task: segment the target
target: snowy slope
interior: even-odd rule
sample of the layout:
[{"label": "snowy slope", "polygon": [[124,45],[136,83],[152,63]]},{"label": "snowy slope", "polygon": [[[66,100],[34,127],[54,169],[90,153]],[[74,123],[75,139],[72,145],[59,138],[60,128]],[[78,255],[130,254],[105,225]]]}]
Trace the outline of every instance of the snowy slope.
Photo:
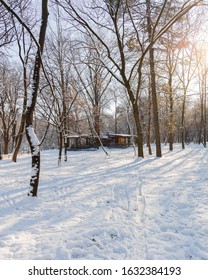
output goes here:
[{"label": "snowy slope", "polygon": [[110,156],[106,156],[102,150],[94,151],[69,152],[68,162],[64,162],[61,166],[57,166],[57,150],[42,152],[41,163],[42,168],[38,198],[26,197],[30,175],[30,157],[26,156],[19,159],[17,163],[12,163],[10,159],[0,161],[0,259],[124,259],[208,259],[208,154],[207,149],[197,145],[191,145],[183,151],[178,145],[173,152],[169,152],[167,147],[163,146],[164,158],[158,159],[154,156],[148,156],[144,159],[135,158],[133,148],[123,149],[109,149]]}]

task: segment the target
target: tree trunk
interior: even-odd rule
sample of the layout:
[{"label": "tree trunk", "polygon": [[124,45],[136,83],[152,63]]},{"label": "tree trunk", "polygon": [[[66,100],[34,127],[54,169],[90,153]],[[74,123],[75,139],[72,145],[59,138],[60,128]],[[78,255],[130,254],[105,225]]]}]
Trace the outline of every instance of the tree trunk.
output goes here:
[{"label": "tree trunk", "polygon": [[[156,87],[155,70],[154,51],[153,47],[152,49],[151,47],[149,51],[150,63],[150,74],[151,86],[152,100],[153,116],[154,124],[154,128],[156,143],[156,156],[158,157],[162,157],[161,145],[160,136],[159,120],[158,115],[158,111],[157,96]],[[147,28],[148,30],[149,40],[151,43],[152,37],[152,28],[151,21],[150,4],[150,0],[146,0],[147,14],[147,22],[148,26]]]},{"label": "tree trunk", "polygon": [[117,112],[117,99],[115,102],[115,107],[114,120],[115,118],[114,125],[114,133],[117,134],[118,132],[118,127]]},{"label": "tree trunk", "polygon": [[185,149],[185,113],[186,97],[186,88],[184,91],[184,95],[183,99],[182,108],[181,125],[181,137],[182,149]]},{"label": "tree trunk", "polygon": [[202,142],[205,148],[206,148],[207,135],[206,130],[206,102],[207,104],[206,100],[207,96],[206,98],[206,69],[205,71],[204,69],[205,73],[203,73],[202,78],[202,109],[201,107],[202,120],[203,128],[202,126],[203,133],[203,137]]},{"label": "tree trunk", "polygon": [[0,160],[2,160],[2,154],[1,141],[0,144]]},{"label": "tree trunk", "polygon": [[99,102],[96,102],[96,103],[93,109],[94,115],[94,127],[97,135],[100,136],[100,113],[99,106]]},{"label": "tree trunk", "polygon": [[9,131],[7,127],[6,120],[6,118],[2,118],[2,127],[3,127],[2,131],[3,147],[3,154],[8,154],[9,152],[9,144],[10,140],[9,135]]},{"label": "tree trunk", "polygon": [[139,109],[137,99],[135,98],[130,86],[129,81],[126,80],[124,76],[125,85],[127,92],[129,96],[130,100],[132,106],[134,119],[137,133],[137,141],[138,153],[138,157],[144,157],[143,146],[143,133],[141,125]]},{"label": "tree trunk", "polygon": [[69,138],[65,137],[64,138],[64,161],[67,161],[67,152],[68,144],[68,140],[67,139]]},{"label": "tree trunk", "polygon": [[158,157],[162,157],[161,145],[160,136],[159,120],[158,115],[158,106],[157,99],[156,86],[155,79],[154,60],[154,54],[153,49],[150,49],[150,66],[151,80],[152,98],[153,117],[154,123],[154,128],[156,143],[156,156]]},{"label": "tree trunk", "polygon": [[[203,138],[204,147],[206,148],[207,136],[207,130],[206,128],[207,124],[206,109],[207,111],[206,105],[207,101],[206,103],[206,81],[205,79],[205,84],[204,91],[205,89],[204,95],[205,93],[204,100],[204,122],[203,131],[204,137],[203,136],[204,140]],[[206,80],[206,77],[205,78]]]},{"label": "tree trunk", "polygon": [[173,78],[169,77],[169,93],[168,91],[169,97],[170,108],[169,115],[169,129],[168,136],[169,146],[169,150],[172,151],[173,149],[173,142],[174,138],[173,125],[174,127],[173,120],[173,101],[174,103],[173,99],[172,84],[172,79]]},{"label": "tree trunk", "polygon": [[133,104],[133,113],[136,127],[137,131],[137,136],[139,137],[137,137],[138,153],[138,157],[144,157],[143,148],[143,135],[141,126],[140,117],[139,113],[138,104],[133,103],[132,106]]},{"label": "tree trunk", "polygon": [[149,153],[149,155],[152,155],[151,142],[151,92],[149,89],[149,101],[148,116],[147,126],[146,133],[147,141],[147,145]]},{"label": "tree trunk", "polygon": [[13,124],[12,131],[12,151],[13,151],[16,141],[16,123],[17,125],[16,119]]},{"label": "tree trunk", "polygon": [[3,152],[3,154],[8,154],[9,152],[9,137],[6,135],[4,135],[3,140],[4,138]]},{"label": "tree trunk", "polygon": [[58,165],[60,165],[62,157],[63,142],[63,135],[61,130],[59,133],[59,152],[58,161]]},{"label": "tree trunk", "polygon": [[26,68],[24,65],[24,75],[23,73],[24,79],[24,93],[23,106],[23,110],[21,118],[20,125],[18,133],[16,140],[15,147],[12,158],[12,161],[15,162],[17,161],[17,157],[22,141],[23,135],[25,128],[26,116],[27,98],[27,81]]},{"label": "tree trunk", "polygon": [[203,143],[203,137],[202,137],[203,135],[202,130],[203,132],[204,122],[204,103],[203,96],[204,98],[203,93],[203,88],[202,86],[201,98],[201,102],[200,106],[201,112],[200,111],[201,115],[199,130],[199,137],[198,142],[199,144]]},{"label": "tree trunk", "polygon": [[133,92],[131,88],[131,86],[129,82],[126,78],[126,77],[122,72],[122,76],[129,98],[130,101],[132,106],[134,119],[137,133],[137,141],[138,153],[138,157],[143,157],[144,159],[143,144],[143,133],[140,118],[140,116],[138,104],[138,94],[135,99],[135,97]]},{"label": "tree trunk", "polygon": [[39,182],[40,166],[40,143],[35,133],[33,126],[33,118],[37,97],[39,85],[40,76],[41,62],[41,55],[43,51],[45,39],[47,25],[48,15],[48,0],[42,0],[42,19],[39,37],[39,48],[37,51],[35,59],[34,71],[33,76],[32,87],[29,98],[27,106],[26,115],[26,135],[30,148],[32,156],[32,172],[30,182],[30,190],[28,194],[30,196],[37,196]]}]

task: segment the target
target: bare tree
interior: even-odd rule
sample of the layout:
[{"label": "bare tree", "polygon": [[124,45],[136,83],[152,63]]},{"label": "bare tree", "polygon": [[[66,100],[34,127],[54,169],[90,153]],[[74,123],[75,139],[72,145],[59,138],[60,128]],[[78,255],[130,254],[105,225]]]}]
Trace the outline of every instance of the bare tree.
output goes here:
[{"label": "bare tree", "polygon": [[30,29],[21,19],[11,7],[7,5],[5,1],[1,0],[0,2],[5,8],[8,11],[19,21],[22,26],[24,26],[29,33],[35,41],[37,47],[34,68],[31,91],[29,93],[27,106],[26,113],[26,134],[31,151],[32,155],[32,173],[30,183],[30,190],[28,194],[30,196],[37,196],[39,180],[40,168],[40,144],[38,139],[34,131],[33,124],[33,117],[36,104],[40,78],[40,73],[42,62],[41,56],[43,52],[44,45],[47,25],[48,17],[48,0],[42,0],[42,18],[38,43]]},{"label": "bare tree", "polygon": [[169,150],[171,151],[173,150],[173,146],[175,130],[174,104],[177,97],[176,93],[180,83],[176,77],[176,67],[179,62],[180,48],[178,48],[178,42],[185,41],[185,38],[181,39],[182,38],[182,34],[178,32],[178,33],[171,28],[161,39],[160,42],[162,50],[162,58],[164,58],[159,66],[161,83],[161,90],[164,94],[166,104],[167,112],[166,124],[167,128],[167,135],[165,135],[169,144]]},{"label": "bare tree", "polygon": [[[23,25],[20,29],[19,31],[18,25],[13,18],[13,20],[12,18],[15,34],[15,36],[19,51],[19,57],[22,65],[23,73],[23,83],[24,93],[22,105],[22,111],[20,123],[18,132],[17,133],[15,141],[15,145],[12,157],[12,159],[15,163],[17,161],[17,157],[22,141],[25,130],[26,117],[27,97],[27,92],[29,84],[27,67],[29,58],[29,54],[32,47],[32,41],[28,38],[27,33]],[[22,16],[25,11],[22,7],[23,6],[25,10],[31,4],[30,1],[26,1],[26,3],[20,3],[19,9]],[[28,22],[29,20],[29,16],[27,20]],[[30,21],[31,23],[31,19],[30,17]]]},{"label": "bare tree", "polygon": [[[77,51],[72,49],[71,56],[71,63],[76,73],[75,80],[80,82],[80,88],[83,88],[82,94],[85,94],[87,100],[92,112],[93,126],[95,130],[97,135],[100,136],[100,124],[101,114],[104,108],[108,102],[107,93],[108,88],[112,77],[103,65],[100,60],[98,54],[94,48],[94,42],[90,41],[89,38],[86,38],[87,42],[86,41],[87,46],[85,46],[85,42],[83,42],[83,46]],[[77,44],[76,42],[75,47],[76,49]]]},{"label": "bare tree", "polygon": [[207,65],[207,58],[206,49],[203,49],[203,47],[198,50],[196,50],[196,60],[197,70],[198,84],[199,90],[200,110],[200,123],[198,127],[198,142],[199,144],[203,143],[204,147],[206,147],[207,134],[206,130],[207,116],[206,118],[207,110],[207,74],[208,70]]},{"label": "bare tree", "polygon": [[[14,143],[18,113],[19,108],[18,103],[20,96],[21,92],[20,81],[20,76],[18,72],[10,69],[9,66],[4,64],[0,68],[0,77],[1,77],[0,81],[1,85],[0,90],[0,123],[1,127],[0,127],[3,140],[3,153],[8,154],[12,149]],[[11,142],[11,147],[9,150],[9,145]]]},{"label": "bare tree", "polygon": [[[143,5],[138,1],[125,1],[117,0],[113,1],[109,0],[105,1],[92,1],[91,5],[85,6],[80,3],[77,6],[74,1],[61,1],[55,0],[72,19],[76,21],[77,29],[83,32],[85,31],[88,36],[92,38],[92,34],[98,40],[105,50],[105,55],[101,54],[95,41],[94,47],[97,51],[103,64],[113,76],[118,81],[125,87],[132,105],[138,137],[138,156],[143,157],[143,135],[139,110],[138,108],[139,102],[139,97],[142,81],[142,68],[144,59],[158,39],[178,20],[192,8],[202,1],[187,1],[177,7],[171,17],[167,17],[171,5],[170,1],[164,1],[158,8],[154,23],[152,21],[152,35],[150,40],[148,33],[144,27],[145,18],[141,13],[135,12],[143,9]],[[137,50],[129,57],[128,46],[129,41],[135,42],[137,46]],[[159,23],[163,16],[162,24]],[[109,36],[111,39],[111,45],[109,41]]]},{"label": "bare tree", "polygon": [[181,56],[179,60],[180,62],[180,67],[177,71],[177,74],[181,84],[182,94],[181,117],[181,137],[182,149],[185,149],[185,138],[186,130],[185,121],[185,117],[187,102],[188,91],[192,80],[196,72],[196,64],[191,63],[191,57],[192,59],[195,51],[195,49],[194,45],[190,43],[189,46],[181,46]]},{"label": "bare tree", "polygon": [[8,44],[12,43],[14,40],[15,34],[12,22],[12,17],[9,11],[5,10],[4,6],[0,3],[0,47],[6,46]]},{"label": "bare tree", "polygon": [[34,68],[31,91],[29,95],[26,112],[26,136],[29,143],[32,155],[32,173],[30,183],[30,191],[28,195],[37,196],[39,180],[40,166],[40,144],[38,139],[34,131],[33,124],[33,117],[36,104],[37,97],[39,85],[41,65],[42,61],[41,56],[43,52],[44,45],[46,32],[48,17],[48,0],[42,0],[42,18],[39,37],[39,47],[36,54]]},{"label": "bare tree", "polygon": [[47,70],[53,89],[52,94],[48,95],[46,89],[46,94],[42,96],[42,103],[40,110],[41,114],[47,116],[48,120],[56,129],[58,134],[59,144],[59,151],[58,162],[60,165],[62,158],[62,151],[64,148],[64,160],[67,161],[67,147],[68,149],[67,137],[66,137],[72,125],[72,119],[71,110],[78,94],[78,93],[74,86],[74,81],[71,72],[72,65],[68,58],[69,52],[70,54],[71,44],[70,37],[66,34],[64,34],[63,28],[60,21],[59,8],[57,6],[56,15],[56,30],[51,30],[51,35],[46,51],[46,55],[47,55],[45,64],[47,68]]},{"label": "bare tree", "polygon": [[[156,156],[158,157],[162,157],[160,134],[159,120],[158,115],[158,103],[157,99],[156,80],[155,67],[154,50],[152,46],[149,50],[149,55],[150,63],[149,61],[150,69],[150,82],[152,101],[153,114],[154,124],[154,128],[156,143]],[[147,27],[148,31],[149,41],[150,43],[152,41],[152,37],[154,37],[154,31],[152,27],[151,8],[151,2],[150,0],[146,0],[146,5],[147,23]]]}]

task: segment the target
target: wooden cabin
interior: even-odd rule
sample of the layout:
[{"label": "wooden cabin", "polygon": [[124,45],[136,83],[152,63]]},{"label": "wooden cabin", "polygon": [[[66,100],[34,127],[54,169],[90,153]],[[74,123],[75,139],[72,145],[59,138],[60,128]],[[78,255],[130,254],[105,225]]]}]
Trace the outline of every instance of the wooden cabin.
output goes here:
[{"label": "wooden cabin", "polygon": [[122,148],[126,148],[130,146],[131,144],[131,142],[132,136],[127,134],[114,134],[108,133],[100,138],[104,146],[111,147]]},{"label": "wooden cabin", "polygon": [[68,150],[72,150],[89,149],[98,149],[99,147],[99,142],[97,137],[96,136],[83,134],[84,135],[69,135],[67,136],[68,146]]},{"label": "wooden cabin", "polygon": [[[100,145],[100,142],[97,136],[93,135],[83,134],[81,135],[68,135],[67,138],[68,146],[68,150],[78,150],[83,149],[87,150],[98,149]],[[100,137],[101,143],[102,141],[103,146],[115,148],[125,148],[129,147],[132,143],[132,136],[127,134],[117,134],[105,133],[107,134],[102,134]]]}]

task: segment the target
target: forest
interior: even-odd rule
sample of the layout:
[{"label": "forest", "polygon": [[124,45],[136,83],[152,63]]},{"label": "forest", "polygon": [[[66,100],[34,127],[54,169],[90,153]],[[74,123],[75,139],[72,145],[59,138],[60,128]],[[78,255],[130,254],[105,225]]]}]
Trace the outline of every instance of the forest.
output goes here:
[{"label": "forest", "polygon": [[181,143],[181,148],[192,142],[206,146],[207,136],[207,81],[207,32],[206,1],[157,1],[105,0],[87,1],[52,1],[13,0],[0,2],[0,72],[0,159],[10,155],[13,162],[18,161],[18,154],[26,152],[31,153],[32,161],[31,189],[28,195],[37,196],[40,168],[40,158],[41,150],[59,148],[58,163],[67,159],[70,139],[84,135],[98,147],[103,147],[102,140],[106,134],[129,135],[131,144],[135,146],[137,156],[144,158],[144,146],[148,146],[149,154],[152,154],[152,145],[156,145],[155,154],[159,159],[162,155],[161,143],[167,143],[171,152],[174,148],[174,143]]},{"label": "forest", "polygon": [[204,0],[60,0],[0,0],[0,260],[208,260],[208,223],[207,219],[208,203],[207,173],[208,155],[207,142],[208,132],[207,125],[208,21],[208,2]]}]

